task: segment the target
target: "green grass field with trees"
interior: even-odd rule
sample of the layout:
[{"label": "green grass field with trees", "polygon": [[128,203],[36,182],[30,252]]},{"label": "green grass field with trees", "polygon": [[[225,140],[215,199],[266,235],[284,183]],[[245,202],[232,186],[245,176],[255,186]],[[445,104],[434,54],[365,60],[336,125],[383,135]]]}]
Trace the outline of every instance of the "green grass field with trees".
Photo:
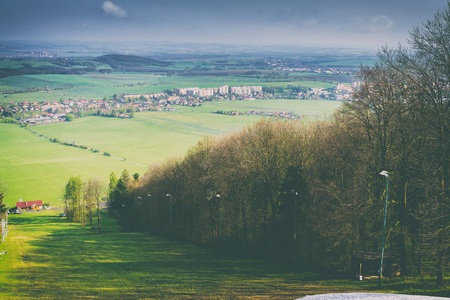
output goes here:
[{"label": "green grass field with trees", "polygon": [[[292,111],[312,117],[318,115],[322,118],[325,111],[327,115],[332,112],[331,108],[336,108],[342,103],[319,100],[311,101],[264,100],[258,101],[211,102],[189,111],[171,112],[152,112],[136,113],[133,119],[123,119],[99,117],[89,117],[76,119],[72,122],[61,123],[31,127],[35,134],[17,125],[9,124],[0,124],[0,178],[9,187],[4,201],[12,207],[20,197],[24,200],[42,200],[53,205],[59,205],[58,201],[62,196],[63,187],[69,177],[81,175],[84,180],[94,177],[100,177],[107,181],[109,173],[114,172],[120,174],[123,169],[127,169],[131,174],[138,173],[142,175],[147,171],[147,167],[155,163],[163,161],[169,157],[181,156],[200,139],[207,135],[219,135],[239,130],[247,124],[260,120],[261,116],[230,116],[210,113],[218,109],[236,110],[236,107],[226,105],[240,105],[243,110],[256,109],[266,111],[272,110],[278,106],[278,111]],[[70,143],[87,147],[87,150],[53,143],[47,139],[56,139],[63,143]],[[105,152],[110,153],[111,158],[101,154]],[[247,109],[246,105],[253,105]],[[52,183],[46,186],[46,182]]]},{"label": "green grass field with trees", "polygon": [[[332,107],[318,109],[305,100],[306,112],[301,113],[300,101],[262,101],[209,103],[195,111],[186,108],[171,112],[139,113],[132,119],[85,117],[70,122],[30,127],[0,123],[0,215],[5,216],[5,204],[13,204],[20,194],[47,199],[56,209],[10,216],[8,236],[0,251],[0,297],[21,299],[65,298],[248,299],[291,299],[310,294],[353,291],[402,293],[449,297],[450,207],[450,111],[449,106],[450,4],[448,0],[447,7],[428,21],[410,31],[409,48],[384,48],[379,51],[377,63],[361,67],[358,74],[361,85],[353,95],[353,101],[346,102],[329,118]],[[25,61],[22,67],[0,68],[0,76],[15,74],[23,76],[48,74],[66,84],[61,75],[113,71],[100,69],[106,62],[116,72],[162,72],[159,68],[177,68],[176,64],[137,57],[113,55],[90,60],[63,60],[35,68]],[[152,79],[159,83],[151,88],[165,88],[216,84],[227,70],[208,70],[209,62],[174,76],[168,73]],[[313,117],[294,120],[216,114],[220,108],[271,110],[277,106]],[[273,87],[304,82],[310,87],[336,85],[335,81],[300,79],[270,69],[270,73],[247,74],[246,80],[265,81]],[[356,280],[362,267],[351,263],[354,255],[361,252],[397,255],[398,259],[389,271],[388,262],[365,270],[365,281]],[[84,77],[78,77],[77,98],[85,87],[93,95],[112,91],[97,78],[101,92],[85,84]],[[107,200],[108,209],[98,213],[101,198]],[[58,204],[67,208],[65,217],[59,216]],[[241,77],[230,73],[232,81]],[[265,67],[267,62],[253,62]],[[251,65],[246,63],[240,73]]]}]

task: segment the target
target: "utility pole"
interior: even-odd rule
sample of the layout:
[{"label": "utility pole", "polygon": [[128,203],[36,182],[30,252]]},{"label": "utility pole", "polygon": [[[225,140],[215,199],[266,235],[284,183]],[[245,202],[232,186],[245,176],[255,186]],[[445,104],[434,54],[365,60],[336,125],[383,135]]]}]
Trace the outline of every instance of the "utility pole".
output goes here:
[{"label": "utility pole", "polygon": [[384,216],[383,229],[382,233],[381,250],[381,256],[379,274],[378,287],[381,287],[381,282],[383,263],[384,254],[385,238],[385,229],[386,225],[387,209],[388,194],[389,182],[389,175],[388,171],[383,171],[379,173],[380,175],[385,176],[386,180],[386,195],[385,199]]}]

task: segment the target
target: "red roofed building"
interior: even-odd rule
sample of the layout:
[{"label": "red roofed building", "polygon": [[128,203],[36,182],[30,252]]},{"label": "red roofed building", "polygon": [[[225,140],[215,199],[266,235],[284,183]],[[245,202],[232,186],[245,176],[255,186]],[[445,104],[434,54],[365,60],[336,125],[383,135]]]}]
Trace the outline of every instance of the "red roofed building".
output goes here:
[{"label": "red roofed building", "polygon": [[16,202],[16,206],[18,210],[42,210],[42,206],[43,206],[42,200],[36,200],[36,201],[18,202]]}]

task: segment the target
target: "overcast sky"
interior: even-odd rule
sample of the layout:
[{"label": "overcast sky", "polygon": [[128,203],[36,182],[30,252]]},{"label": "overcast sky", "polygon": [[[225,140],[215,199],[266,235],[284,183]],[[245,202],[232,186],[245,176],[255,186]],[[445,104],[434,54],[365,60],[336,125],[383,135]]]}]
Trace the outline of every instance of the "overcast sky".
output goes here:
[{"label": "overcast sky", "polygon": [[138,41],[180,41],[237,44],[280,44],[303,45],[337,45],[379,47],[386,44],[396,46],[398,42],[405,43],[408,36],[408,30],[432,17],[438,10],[446,7],[448,0],[246,0],[109,0],[0,0],[0,40],[67,40]]}]

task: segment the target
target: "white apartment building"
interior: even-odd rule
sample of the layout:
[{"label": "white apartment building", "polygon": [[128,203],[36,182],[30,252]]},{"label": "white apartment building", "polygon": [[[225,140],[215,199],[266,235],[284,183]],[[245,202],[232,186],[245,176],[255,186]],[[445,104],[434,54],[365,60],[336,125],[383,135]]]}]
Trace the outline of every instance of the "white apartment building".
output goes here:
[{"label": "white apartment building", "polygon": [[220,86],[219,89],[219,94],[224,95],[228,94],[229,93],[229,89],[228,85],[222,85],[224,86]]}]

